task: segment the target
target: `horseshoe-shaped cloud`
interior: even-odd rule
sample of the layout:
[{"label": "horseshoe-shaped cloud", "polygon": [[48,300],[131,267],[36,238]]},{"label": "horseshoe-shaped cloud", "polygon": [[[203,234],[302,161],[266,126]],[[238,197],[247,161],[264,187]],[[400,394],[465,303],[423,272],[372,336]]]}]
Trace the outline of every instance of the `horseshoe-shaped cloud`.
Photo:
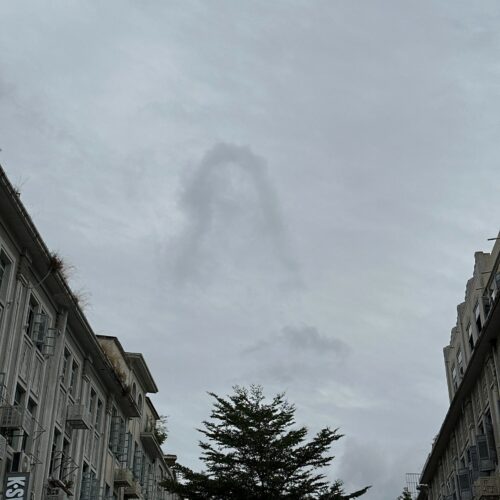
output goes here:
[{"label": "horseshoe-shaped cloud", "polygon": [[286,228],[275,190],[269,177],[265,160],[255,154],[247,147],[224,143],[218,143],[205,154],[195,172],[186,184],[181,199],[181,205],[188,221],[178,242],[178,250],[174,273],[177,282],[181,284],[192,280],[197,274],[204,258],[202,248],[205,241],[214,229],[214,225],[217,217],[224,217],[221,209],[224,193],[232,189],[227,173],[234,169],[248,181],[255,191],[256,199],[251,206],[242,208],[250,213],[257,212],[262,222],[261,226],[269,243],[269,258],[275,258],[293,281],[298,283],[298,267],[292,255]]}]

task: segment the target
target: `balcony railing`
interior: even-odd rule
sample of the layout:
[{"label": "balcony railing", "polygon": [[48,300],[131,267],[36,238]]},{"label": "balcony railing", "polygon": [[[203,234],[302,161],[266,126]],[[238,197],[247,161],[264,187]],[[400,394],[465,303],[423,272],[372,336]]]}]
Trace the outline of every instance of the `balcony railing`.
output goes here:
[{"label": "balcony railing", "polygon": [[480,500],[484,500],[492,498],[497,498],[500,494],[500,478],[497,474],[487,477],[481,477],[476,480],[474,484],[474,499]]},{"label": "balcony railing", "polygon": [[68,500],[68,496],[66,492],[61,488],[55,487],[48,487],[46,491],[45,498],[45,500]]},{"label": "balcony railing", "polygon": [[74,429],[90,429],[92,424],[92,416],[84,404],[72,404],[68,406],[66,422]]},{"label": "balcony railing", "polygon": [[163,453],[159,444],[157,440],[155,432],[151,431],[141,432],[140,437],[143,444],[144,448],[151,456],[156,457],[162,457]]},{"label": "balcony railing", "polygon": [[132,471],[127,468],[116,468],[114,475],[114,483],[116,487],[130,487],[134,484],[134,480]]},{"label": "balcony railing", "polygon": [[33,425],[33,417],[26,408],[15,405],[6,405],[0,407],[0,429],[23,429],[29,432],[31,432]]},{"label": "balcony railing", "polygon": [[126,487],[124,491],[124,497],[127,498],[141,498],[141,487],[139,483],[135,481],[133,481],[131,486]]}]

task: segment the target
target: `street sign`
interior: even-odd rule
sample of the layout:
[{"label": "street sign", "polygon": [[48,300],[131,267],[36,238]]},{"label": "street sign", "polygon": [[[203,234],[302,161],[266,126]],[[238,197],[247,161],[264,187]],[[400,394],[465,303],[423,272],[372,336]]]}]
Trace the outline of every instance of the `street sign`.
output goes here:
[{"label": "street sign", "polygon": [[30,473],[16,472],[11,472],[6,475],[5,483],[4,494],[5,499],[28,500],[29,496],[29,481]]}]

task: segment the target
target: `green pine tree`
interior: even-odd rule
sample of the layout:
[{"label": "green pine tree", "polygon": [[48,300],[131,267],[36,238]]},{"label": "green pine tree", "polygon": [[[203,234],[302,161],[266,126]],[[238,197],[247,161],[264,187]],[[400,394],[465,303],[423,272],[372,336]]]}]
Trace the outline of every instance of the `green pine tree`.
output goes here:
[{"label": "green pine tree", "polygon": [[397,500],[413,500],[413,499],[412,495],[408,489],[408,488],[405,487],[402,493],[398,498]]},{"label": "green pine tree", "polygon": [[345,494],[341,480],[330,484],[321,470],[330,464],[334,457],[328,453],[331,445],[343,436],[336,431],[326,428],[319,431],[310,441],[306,442],[307,428],[295,426],[295,406],[289,403],[282,394],[275,395],[271,402],[266,402],[261,386],[251,386],[250,389],[235,386],[234,393],[226,398],[210,393],[215,400],[210,421],[203,421],[204,429],[198,430],[208,439],[199,443],[202,450],[201,460],[205,463],[206,471],[200,473],[179,465],[176,471],[181,478],[179,482],[166,480],[163,484],[166,489],[188,500],[344,500],[358,498],[367,491],[368,487],[350,494]]}]

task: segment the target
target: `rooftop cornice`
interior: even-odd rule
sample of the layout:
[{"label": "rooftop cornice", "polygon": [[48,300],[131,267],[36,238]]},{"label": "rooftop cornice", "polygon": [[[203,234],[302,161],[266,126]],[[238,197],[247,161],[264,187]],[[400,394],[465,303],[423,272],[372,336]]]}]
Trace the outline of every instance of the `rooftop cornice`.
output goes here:
[{"label": "rooftop cornice", "polygon": [[[28,212],[21,201],[19,194],[10,182],[4,170],[0,164],[0,211],[8,222],[9,228],[20,247],[28,251],[31,259],[31,265],[37,272],[46,273],[50,266],[51,253],[41,236]],[[99,372],[105,384],[114,389],[118,386],[108,362],[86,317],[67,282],[60,272],[57,271],[48,275],[43,284],[44,289],[56,308],[68,309],[68,322],[73,331],[78,331],[83,334],[78,337],[79,342],[85,351],[93,357],[95,367]]]},{"label": "rooftop cornice", "polygon": [[137,375],[144,389],[148,393],[158,393],[158,388],[142,354],[136,353],[127,352],[126,355],[128,361]]}]

